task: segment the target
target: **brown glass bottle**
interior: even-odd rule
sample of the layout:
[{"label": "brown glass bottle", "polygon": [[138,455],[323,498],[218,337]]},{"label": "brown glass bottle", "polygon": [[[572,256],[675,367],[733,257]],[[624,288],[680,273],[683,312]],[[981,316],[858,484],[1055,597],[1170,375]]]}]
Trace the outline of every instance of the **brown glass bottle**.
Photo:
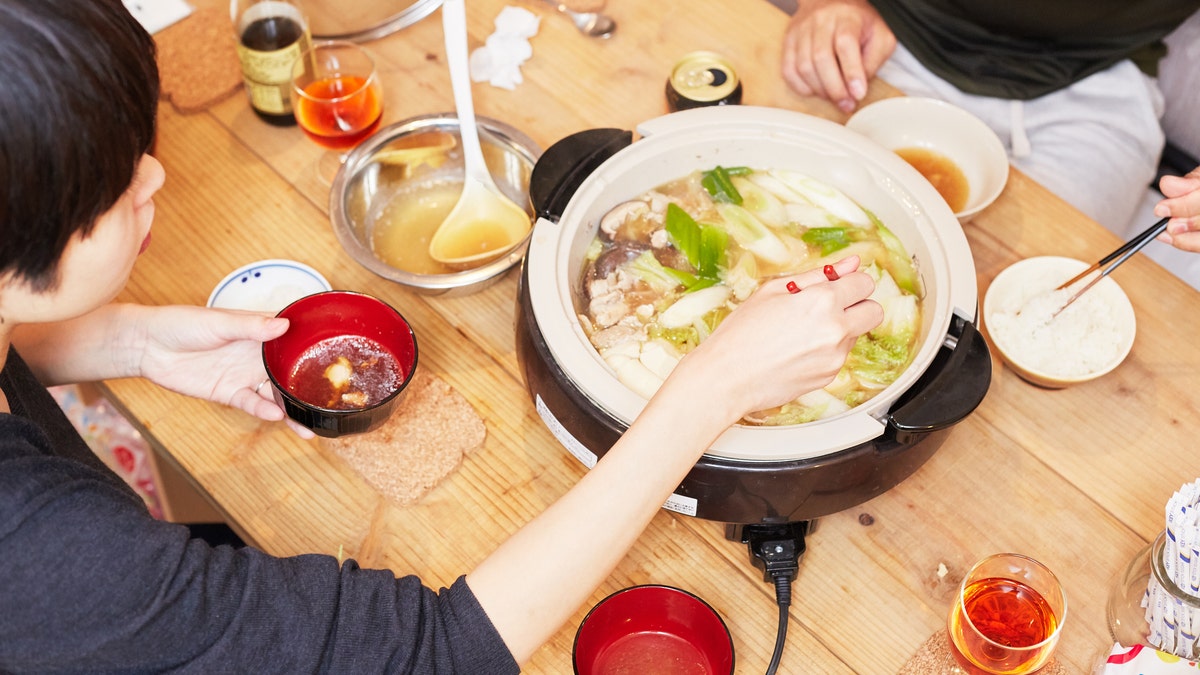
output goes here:
[{"label": "brown glass bottle", "polygon": [[310,42],[305,16],[293,0],[232,0],[231,14],[234,18],[244,82],[252,110],[264,121],[277,126],[295,125],[291,101],[291,66]]}]

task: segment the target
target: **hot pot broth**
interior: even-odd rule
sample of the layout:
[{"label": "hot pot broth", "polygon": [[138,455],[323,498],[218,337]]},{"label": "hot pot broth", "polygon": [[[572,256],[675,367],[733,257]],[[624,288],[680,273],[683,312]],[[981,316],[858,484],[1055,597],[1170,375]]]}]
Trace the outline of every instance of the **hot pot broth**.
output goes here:
[{"label": "hot pot broth", "polygon": [[884,323],[857,341],[843,369],[831,384],[782,406],[747,416],[742,423],[756,425],[802,424],[837,415],[868,400],[894,382],[915,357],[920,329],[920,287],[913,261],[899,240],[873,215],[833,187],[795,171],[716,167],[667,182],[611,209],[601,220],[596,236],[588,248],[581,281],[582,311],[579,318],[590,341],[624,386],[649,399],[682,356],[703,341],[724,318],[767,279],[823,266],[849,255],[858,255],[866,272],[876,279],[875,299],[884,307]]}]

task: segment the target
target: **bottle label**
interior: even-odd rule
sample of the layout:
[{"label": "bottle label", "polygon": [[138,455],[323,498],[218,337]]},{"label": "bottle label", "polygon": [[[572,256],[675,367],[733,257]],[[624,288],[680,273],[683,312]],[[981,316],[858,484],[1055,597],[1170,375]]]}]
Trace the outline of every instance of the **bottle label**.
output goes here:
[{"label": "bottle label", "polygon": [[253,106],[263,112],[275,114],[286,114],[291,112],[290,96],[292,68],[302,51],[302,39],[283,49],[274,51],[260,51],[247,48],[239,44],[237,48],[242,67],[245,84]]}]

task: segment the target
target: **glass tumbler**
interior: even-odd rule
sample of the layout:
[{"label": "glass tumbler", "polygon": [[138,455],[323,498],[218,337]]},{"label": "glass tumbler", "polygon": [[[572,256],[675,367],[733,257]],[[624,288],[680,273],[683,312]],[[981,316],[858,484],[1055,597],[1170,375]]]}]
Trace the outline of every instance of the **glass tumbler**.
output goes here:
[{"label": "glass tumbler", "polygon": [[991,675],[1024,675],[1041,669],[1050,659],[1060,636],[1067,608],[1065,595],[1055,575],[1042,563],[1021,554],[1003,553],[989,556],[975,564],[965,576],[947,623],[951,650],[965,673]]}]

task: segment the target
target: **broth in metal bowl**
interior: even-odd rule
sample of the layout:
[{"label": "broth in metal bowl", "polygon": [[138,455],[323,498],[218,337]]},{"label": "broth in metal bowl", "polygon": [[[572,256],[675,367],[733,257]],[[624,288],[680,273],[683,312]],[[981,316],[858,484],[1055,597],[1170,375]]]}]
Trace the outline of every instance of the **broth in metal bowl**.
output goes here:
[{"label": "broth in metal bowl", "polygon": [[[453,208],[462,190],[464,166],[456,116],[452,113],[420,116],[385,127],[352,151],[333,182],[330,199],[330,215],[337,240],[356,261],[379,276],[425,294],[461,294],[473,292],[495,283],[524,257],[530,235],[496,248],[496,255],[468,268],[451,267],[435,260],[429,253],[429,244],[436,229]],[[495,184],[507,197],[533,214],[528,194],[530,174],[541,150],[530,138],[506,124],[485,118],[477,119],[484,158]]]}]

